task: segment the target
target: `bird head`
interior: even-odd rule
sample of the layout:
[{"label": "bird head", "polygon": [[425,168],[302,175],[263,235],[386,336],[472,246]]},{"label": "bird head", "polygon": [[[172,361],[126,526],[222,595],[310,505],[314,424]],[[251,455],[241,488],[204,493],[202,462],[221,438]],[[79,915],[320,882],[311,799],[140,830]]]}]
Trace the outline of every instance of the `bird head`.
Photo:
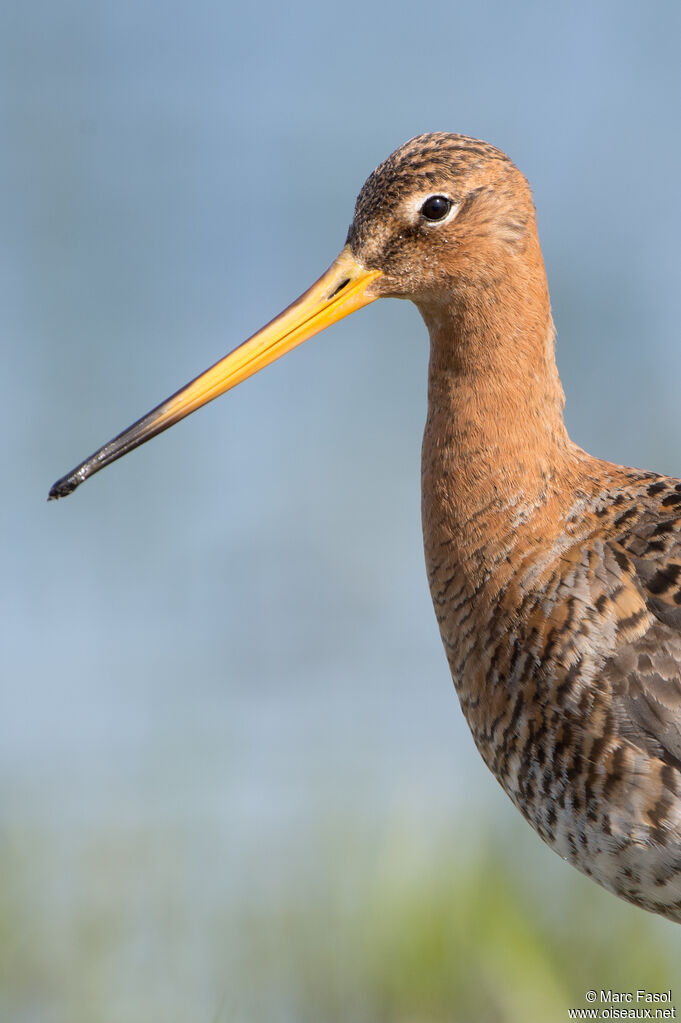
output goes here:
[{"label": "bird head", "polygon": [[434,133],[416,137],[399,148],[372,173],[360,191],[345,247],[323,276],[283,312],[236,349],[94,453],[51,487],[50,498],[66,496],[88,477],[263,368],[311,336],[380,297],[410,298],[418,305],[427,321],[446,303],[454,305],[493,286],[496,279],[508,274],[508,261],[519,257],[534,233],[534,211],[529,187],[523,176],[500,150],[477,140],[456,134]]}]

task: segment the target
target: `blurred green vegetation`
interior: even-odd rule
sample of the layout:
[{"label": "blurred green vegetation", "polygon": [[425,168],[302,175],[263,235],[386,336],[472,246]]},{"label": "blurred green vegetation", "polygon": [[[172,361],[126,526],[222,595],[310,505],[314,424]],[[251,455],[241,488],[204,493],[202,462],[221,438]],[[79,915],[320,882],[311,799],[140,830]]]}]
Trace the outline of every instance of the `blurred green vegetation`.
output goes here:
[{"label": "blurred green vegetation", "polygon": [[545,1023],[567,1019],[567,1008],[584,1006],[588,988],[665,990],[676,985],[679,944],[674,926],[620,903],[556,862],[555,869],[537,871],[537,862],[520,864],[513,848],[527,846],[530,834],[519,825],[472,848],[470,842],[418,840],[407,830],[392,829],[380,846],[367,844],[355,829],[335,825],[296,855],[270,849],[250,879],[255,887],[211,890],[211,879],[193,879],[181,835],[124,833],[94,836],[56,883],[46,883],[61,854],[34,836],[3,854],[0,908],[0,1019],[21,1023],[145,1023],[160,1021],[341,1023]]}]

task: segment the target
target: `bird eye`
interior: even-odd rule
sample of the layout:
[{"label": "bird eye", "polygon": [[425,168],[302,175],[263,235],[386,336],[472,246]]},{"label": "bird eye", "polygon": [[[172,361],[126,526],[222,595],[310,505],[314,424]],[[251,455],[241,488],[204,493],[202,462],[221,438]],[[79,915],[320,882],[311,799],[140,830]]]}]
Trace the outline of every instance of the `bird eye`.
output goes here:
[{"label": "bird eye", "polygon": [[434,195],[427,198],[423,204],[420,211],[423,216],[429,221],[434,222],[443,220],[449,212],[453,204],[451,200],[443,195]]}]

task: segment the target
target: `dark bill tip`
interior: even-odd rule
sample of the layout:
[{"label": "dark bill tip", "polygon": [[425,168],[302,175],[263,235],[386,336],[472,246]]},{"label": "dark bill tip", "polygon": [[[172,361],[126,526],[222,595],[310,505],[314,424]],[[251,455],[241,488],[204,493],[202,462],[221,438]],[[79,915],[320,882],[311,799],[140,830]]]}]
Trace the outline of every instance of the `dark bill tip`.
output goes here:
[{"label": "dark bill tip", "polygon": [[73,492],[80,484],[82,480],[73,476],[69,475],[55,482],[50,489],[48,496],[48,501],[59,499],[67,496]]}]

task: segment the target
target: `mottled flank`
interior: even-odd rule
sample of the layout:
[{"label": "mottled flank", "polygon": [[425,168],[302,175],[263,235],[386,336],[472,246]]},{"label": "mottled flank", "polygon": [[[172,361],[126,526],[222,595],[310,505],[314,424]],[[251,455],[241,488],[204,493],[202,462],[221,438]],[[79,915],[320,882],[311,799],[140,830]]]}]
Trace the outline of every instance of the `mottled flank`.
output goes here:
[{"label": "mottled flank", "polygon": [[[382,293],[414,299],[430,331],[429,406],[423,446],[423,524],[429,582],[442,637],[462,708],[482,757],[517,807],[551,847],[606,888],[642,907],[681,922],[681,482],[597,460],[571,443],[562,421],[563,396],[555,364],[548,291],[528,183],[507,158],[491,146],[459,135],[423,135],[400,148],[371,175],[359,196],[349,241],[359,261],[385,271],[375,287]],[[441,192],[459,203],[458,215],[438,228],[415,215],[421,197]]]}]

